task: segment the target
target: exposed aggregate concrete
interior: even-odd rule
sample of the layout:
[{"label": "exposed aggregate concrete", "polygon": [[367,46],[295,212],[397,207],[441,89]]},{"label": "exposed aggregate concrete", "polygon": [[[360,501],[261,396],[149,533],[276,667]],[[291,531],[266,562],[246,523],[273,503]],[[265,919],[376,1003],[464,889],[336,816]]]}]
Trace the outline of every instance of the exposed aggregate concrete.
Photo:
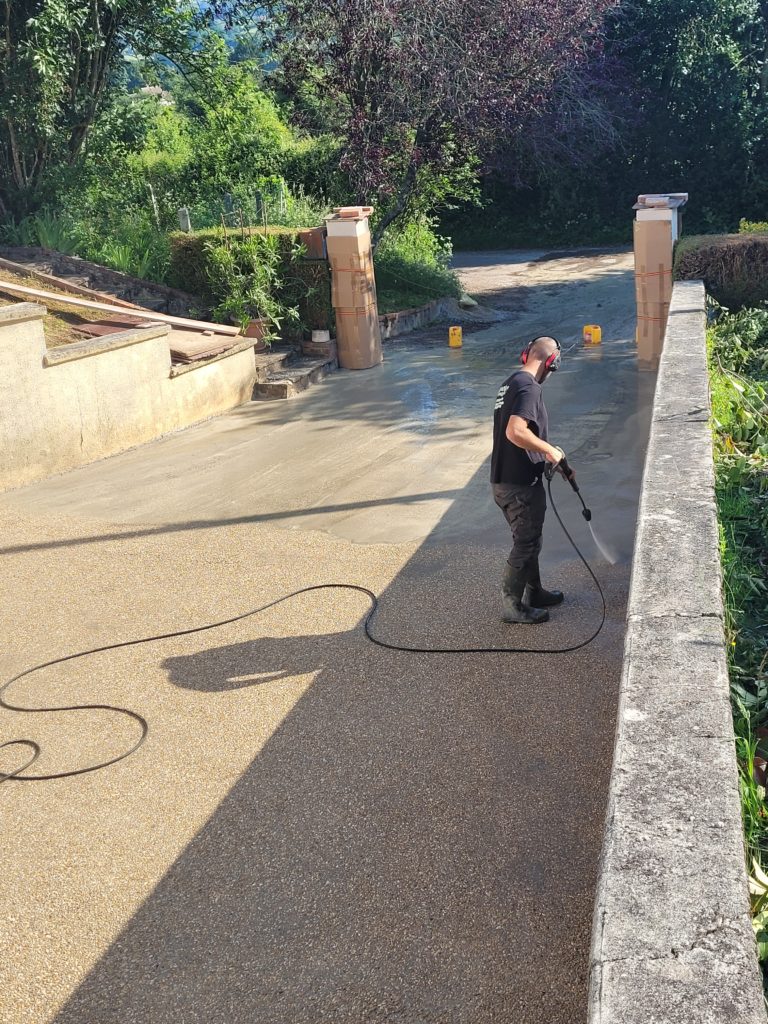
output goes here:
[{"label": "exposed aggregate concrete", "polygon": [[[107,701],[140,711],[151,723],[147,742],[132,758],[103,772],[45,784],[7,783],[0,790],[4,862],[0,900],[2,1024],[348,1024],[398,1022],[405,1024],[572,1024],[586,1015],[587,953],[611,755],[628,583],[627,563],[597,566],[610,607],[605,630],[594,644],[568,656],[406,654],[374,648],[361,633],[365,596],[340,590],[304,595],[223,629],[97,655],[26,678],[8,696],[31,705]],[[569,644],[589,634],[600,616],[597,596],[548,517],[544,582],[561,583],[569,599],[546,627],[507,627],[499,621],[498,580],[508,542],[502,518],[487,497],[487,405],[519,344],[494,328],[467,350],[465,386],[438,383],[451,354],[398,350],[385,377],[340,378],[295,401],[294,411],[246,410],[196,430],[197,464],[189,432],[0,500],[4,620],[11,638],[1,657],[2,677],[62,653],[231,616],[304,586],[326,582],[357,582],[383,596],[376,634],[415,644]],[[624,256],[605,287],[593,266],[578,302],[610,301],[616,342],[601,353],[576,353],[548,402],[600,523],[624,551],[631,550],[646,389],[634,390],[628,320],[633,288]],[[69,769],[121,750],[135,737],[135,724],[102,711],[36,716],[2,713],[3,737],[32,736],[44,747],[38,770]],[[557,501],[588,556],[595,553],[568,489],[559,485]],[[565,318],[561,298],[542,299],[520,333],[549,312]],[[339,467],[339,450],[367,467],[363,476]],[[583,315],[576,305],[568,329],[575,335]],[[590,410],[579,381],[599,396]],[[401,496],[422,493],[431,499],[408,504]],[[392,396],[376,389],[394,379]]]}]

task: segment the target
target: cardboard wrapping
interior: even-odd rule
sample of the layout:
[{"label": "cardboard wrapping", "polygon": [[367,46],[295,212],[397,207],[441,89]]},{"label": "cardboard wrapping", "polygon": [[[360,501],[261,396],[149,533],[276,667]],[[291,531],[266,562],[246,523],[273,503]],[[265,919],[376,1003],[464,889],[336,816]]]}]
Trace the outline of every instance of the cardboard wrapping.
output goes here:
[{"label": "cardboard wrapping", "polygon": [[362,253],[356,252],[347,252],[336,255],[329,255],[329,261],[333,270],[352,271],[363,271],[373,275],[373,262],[370,250]]},{"label": "cardboard wrapping", "polygon": [[672,287],[672,236],[671,223],[664,221],[634,221],[635,292],[638,304],[649,302],[655,303],[670,302]]},{"label": "cardboard wrapping", "polygon": [[368,221],[364,218],[359,220],[344,218],[326,218],[326,229],[329,248],[345,244],[363,244],[367,241],[369,245],[371,237]]},{"label": "cardboard wrapping", "polygon": [[673,222],[666,218],[636,219],[633,225],[635,268],[635,293],[637,304],[637,327],[636,336],[638,361],[641,368],[656,369],[661,352],[672,293]]},{"label": "cardboard wrapping", "polygon": [[366,271],[351,271],[334,268],[332,276],[332,304],[335,309],[360,309],[376,304],[377,298],[375,280],[373,274]]},{"label": "cardboard wrapping", "polygon": [[663,345],[664,327],[656,321],[638,319],[636,334],[636,340],[638,364],[641,369],[654,370],[658,367]]},{"label": "cardboard wrapping", "polygon": [[645,273],[662,270],[671,270],[672,264],[672,228],[670,222],[661,220],[643,221],[635,220],[633,224],[635,267],[636,273]]},{"label": "cardboard wrapping", "polygon": [[643,321],[647,321],[661,323],[664,328],[667,322],[670,303],[667,302],[663,303],[646,303],[638,304],[637,309],[637,316],[638,322]]},{"label": "cardboard wrapping", "polygon": [[362,309],[336,309],[337,344],[339,365],[346,369],[365,369],[380,364],[383,358],[382,354],[380,330],[377,310],[374,303]]},{"label": "cardboard wrapping", "polygon": [[329,218],[326,222],[327,237],[335,240],[346,239],[351,240],[370,237],[370,231],[368,223],[366,219],[358,220]]},{"label": "cardboard wrapping", "polygon": [[329,237],[326,241],[329,262],[333,265],[351,265],[359,262],[361,270],[372,261],[372,248],[370,238],[366,239],[355,238],[349,239],[333,239]]},{"label": "cardboard wrapping", "polygon": [[636,339],[638,363],[641,369],[656,369],[661,355],[669,310],[669,302],[662,303],[646,303],[638,304],[637,313]]},{"label": "cardboard wrapping", "polygon": [[346,369],[367,369],[382,362],[381,338],[378,318],[376,288],[373,264],[371,235],[367,218],[372,209],[368,207],[338,209],[333,217],[326,218],[327,252],[332,271],[332,301],[336,314],[337,345],[339,365]]},{"label": "cardboard wrapping", "polygon": [[638,306],[648,303],[670,303],[672,294],[672,270],[635,275],[635,298]]},{"label": "cardboard wrapping", "polygon": [[308,259],[323,259],[327,258],[326,244],[326,233],[325,228],[319,227],[299,232],[299,239],[306,249],[306,254]]},{"label": "cardboard wrapping", "polygon": [[634,207],[636,218],[633,224],[635,267],[635,292],[637,304],[637,323],[636,336],[638,363],[643,369],[656,369],[662,350],[672,292],[672,265],[673,243],[679,235],[680,211],[689,197],[686,193],[640,195]]}]

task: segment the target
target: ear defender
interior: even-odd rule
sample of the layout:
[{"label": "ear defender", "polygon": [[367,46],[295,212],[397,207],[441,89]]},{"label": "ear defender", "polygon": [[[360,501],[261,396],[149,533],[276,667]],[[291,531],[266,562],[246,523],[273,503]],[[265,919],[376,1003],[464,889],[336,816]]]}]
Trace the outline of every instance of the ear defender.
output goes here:
[{"label": "ear defender", "polygon": [[[553,372],[559,369],[561,357],[561,347],[558,339],[553,338],[557,346],[556,351],[549,356],[545,362],[545,370],[548,372]],[[526,364],[533,344],[538,340],[538,335],[537,338],[532,339],[525,347],[521,353],[520,360],[522,365]]]},{"label": "ear defender", "polygon": [[553,338],[557,346],[557,350],[548,357],[545,363],[545,369],[550,372],[553,372],[559,369],[561,358],[561,347],[559,341],[555,338]]}]

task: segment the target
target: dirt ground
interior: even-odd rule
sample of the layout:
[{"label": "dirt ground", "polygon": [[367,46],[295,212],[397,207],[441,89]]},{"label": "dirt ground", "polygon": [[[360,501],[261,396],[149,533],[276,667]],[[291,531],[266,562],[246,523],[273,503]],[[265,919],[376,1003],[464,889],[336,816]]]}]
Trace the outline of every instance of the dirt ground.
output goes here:
[{"label": "dirt ground", "polygon": [[[48,300],[45,304],[48,312],[44,319],[44,327],[47,347],[54,348],[83,340],[84,336],[73,329],[81,324],[89,322],[88,316],[77,311],[77,307],[67,305],[64,301],[60,303]],[[0,305],[7,305],[25,301],[32,301],[3,288],[3,283],[28,287],[38,287],[64,295],[60,290],[48,285],[43,285],[29,278],[0,268]]]}]

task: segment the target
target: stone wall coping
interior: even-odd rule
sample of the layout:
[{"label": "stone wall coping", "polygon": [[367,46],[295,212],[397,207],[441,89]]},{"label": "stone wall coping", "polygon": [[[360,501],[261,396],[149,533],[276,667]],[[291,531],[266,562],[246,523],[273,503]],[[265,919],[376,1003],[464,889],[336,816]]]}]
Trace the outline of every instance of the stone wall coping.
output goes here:
[{"label": "stone wall coping", "polygon": [[44,357],[43,366],[50,367],[98,355],[158,338],[167,336],[170,332],[170,325],[159,323],[143,328],[122,331],[49,349]]},{"label": "stone wall coping", "polygon": [[29,321],[35,319],[43,319],[47,313],[46,307],[40,304],[31,302],[20,302],[8,305],[0,306],[0,326]]},{"label": "stone wall coping", "polygon": [[705,289],[701,281],[675,283],[657,382],[639,512],[630,594],[614,758],[594,919],[590,967],[589,1024],[767,1024],[750,913],[724,633],[706,349]]}]

